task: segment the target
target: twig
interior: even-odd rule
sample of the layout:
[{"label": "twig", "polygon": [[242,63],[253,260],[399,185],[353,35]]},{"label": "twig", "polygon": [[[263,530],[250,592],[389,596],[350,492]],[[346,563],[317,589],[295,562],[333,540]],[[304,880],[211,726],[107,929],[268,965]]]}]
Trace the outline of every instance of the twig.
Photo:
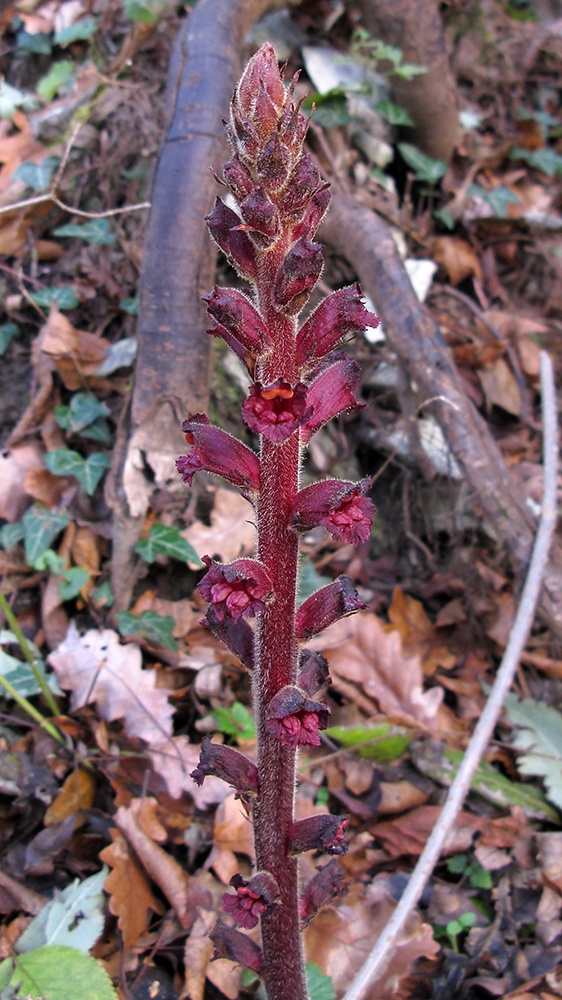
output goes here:
[{"label": "twig", "polygon": [[445,841],[451,830],[469,788],[473,776],[492,734],[521,657],[534,616],[556,521],[556,500],[558,453],[556,404],[554,380],[551,360],[548,354],[542,350],[540,357],[543,429],[544,483],[541,518],[534,544],[528,571],[519,606],[506,650],[484,710],[472,736],[439,818],[429,838],[397,907],[370,954],[342,1000],[361,1000],[370,984],[382,974],[390,958],[391,952],[412,910],[418,901],[439,857]]},{"label": "twig", "polygon": [[0,214],[16,211],[16,210],[44,202],[51,201],[63,210],[71,214],[86,218],[103,218],[150,208],[151,202],[146,202],[125,206],[96,213],[87,212],[68,205],[62,202],[52,190],[44,194],[32,197],[1,207],[0,208]]},{"label": "twig", "polygon": [[15,616],[6,599],[4,594],[0,589],[0,606],[6,618],[8,625],[15,636],[22,652],[31,669],[40,688],[45,701],[55,717],[61,713],[53,694],[49,688],[47,682],[38,665],[36,657],[32,653],[27,641]]}]

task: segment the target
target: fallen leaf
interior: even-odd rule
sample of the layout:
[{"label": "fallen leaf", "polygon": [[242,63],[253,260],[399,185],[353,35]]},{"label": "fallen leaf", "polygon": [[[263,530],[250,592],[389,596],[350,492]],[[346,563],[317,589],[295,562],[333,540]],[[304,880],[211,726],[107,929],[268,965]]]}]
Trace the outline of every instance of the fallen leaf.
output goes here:
[{"label": "fallen leaf", "polygon": [[26,477],[31,470],[40,470],[43,464],[41,451],[37,445],[26,445],[0,451],[0,517],[11,523],[19,521],[30,503],[30,495],[25,486]]},{"label": "fallen leaf", "polygon": [[183,638],[193,628],[198,625],[201,618],[201,610],[197,609],[186,599],[175,601],[161,599],[156,596],[153,591],[148,590],[138,598],[131,610],[134,615],[141,615],[143,611],[152,610],[160,615],[173,617],[175,624],[172,633],[175,638]]},{"label": "fallen leaf", "polygon": [[107,339],[75,328],[59,309],[53,299],[47,321],[41,328],[33,346],[33,355],[36,360],[43,353],[54,365],[67,388],[72,391],[83,388],[85,379],[95,374],[111,345]]},{"label": "fallen leaf", "polygon": [[72,621],[65,638],[47,660],[54,669],[63,688],[72,690],[71,707],[75,710],[95,701],[100,715],[107,721],[123,718],[128,735],[140,737],[149,744],[161,744],[171,733],[171,718],[175,709],[169,704],[167,690],[156,687],[156,670],[143,669],[140,649],[132,644],[121,644],[117,633],[111,630],[90,630],[82,637]]},{"label": "fallen leaf", "polygon": [[[376,615],[366,612],[360,612],[330,626],[308,644],[309,648],[322,652],[328,660],[334,688],[352,699],[354,690],[363,693],[386,714],[412,727],[420,723],[427,726],[435,725],[438,711],[443,697],[443,688],[436,687],[424,692],[421,659],[419,655],[408,657],[403,654],[400,635],[397,631],[386,632]],[[376,714],[372,708],[370,714]]]},{"label": "fallen leaf", "polygon": [[[83,767],[79,767],[69,773],[63,784],[61,790],[47,810],[43,821],[45,826],[49,826],[81,811],[90,809],[93,803],[96,787],[95,773]],[[85,821],[85,817],[77,817],[75,829]]]},{"label": "fallen leaf", "polygon": [[182,996],[191,1000],[203,1000],[205,989],[206,976],[211,957],[214,951],[214,945],[209,936],[216,922],[217,914],[213,911],[202,910],[197,917],[185,944],[184,951],[185,979]]},{"label": "fallen leaf", "polygon": [[[393,858],[406,854],[416,856],[420,855],[441,813],[441,807],[424,805],[412,810],[405,815],[373,826],[370,831],[376,839],[380,841]],[[460,812],[457,817],[455,826],[446,840],[442,854],[448,854],[461,852],[470,849],[475,834],[481,825],[480,819],[466,812]]]},{"label": "fallen leaf", "polygon": [[497,405],[515,416],[519,416],[521,412],[521,392],[514,375],[506,361],[500,357],[491,365],[483,367],[477,372],[488,406]]},{"label": "fallen leaf", "polygon": [[227,886],[230,879],[239,869],[239,863],[236,857],[237,853],[244,854],[254,860],[254,851],[252,827],[239,800],[231,793],[218,807],[215,815],[214,836],[214,846],[206,862],[206,866],[213,869],[218,878]]},{"label": "fallen leaf", "polygon": [[148,928],[148,910],[162,915],[164,908],[154,895],[148,880],[139,862],[131,851],[125,838],[121,833],[114,829],[110,831],[114,842],[100,852],[100,859],[113,869],[108,876],[104,885],[105,890],[109,895],[109,908],[111,913],[118,918],[118,925],[123,937],[124,950],[129,949]]},{"label": "fallen leaf", "polygon": [[482,272],[480,262],[474,249],[464,240],[451,236],[437,237],[433,242],[432,255],[437,264],[448,274],[451,283],[454,287],[467,277],[473,276],[482,281]]},{"label": "fallen leaf", "polygon": [[154,768],[165,781],[170,796],[175,799],[179,798],[184,792],[188,792],[197,808],[202,810],[221,802],[231,794],[231,787],[221,779],[211,775],[205,778],[204,784],[200,788],[189,775],[195,769],[199,761],[200,746],[189,743],[187,736],[178,736],[153,745],[149,753]]},{"label": "fallen leaf", "polygon": [[445,669],[451,669],[455,666],[456,658],[442,642],[440,635],[426,613],[421,603],[409,595],[405,595],[400,587],[396,585],[388,614],[391,624],[388,629],[394,628],[399,632],[402,639],[402,649],[405,656],[420,655],[422,660],[422,668],[425,676],[432,676],[439,665]]},{"label": "fallen leaf", "polygon": [[199,556],[209,555],[227,562],[244,555],[249,555],[255,553],[256,539],[256,532],[252,507],[239,493],[220,487],[216,490],[214,506],[210,516],[210,528],[198,521],[181,533],[193,547]]},{"label": "fallen leaf", "polygon": [[[327,907],[313,920],[305,935],[307,958],[321,966],[325,974],[329,976],[338,995],[343,993],[371,951],[373,944],[393,913],[396,904],[389,891],[387,875],[378,875],[366,890],[357,884],[337,907]],[[408,919],[406,926],[392,952],[392,956],[386,970],[369,988],[365,995],[365,1000],[403,1000],[413,994],[408,979],[414,963],[421,957],[435,959],[441,947],[433,938],[432,928],[423,922],[418,912],[414,911]]]},{"label": "fallen leaf", "polygon": [[67,485],[65,479],[55,475],[45,468],[40,468],[34,467],[29,470],[26,475],[24,481],[24,487],[27,494],[34,499],[43,503],[49,508],[57,506]]}]

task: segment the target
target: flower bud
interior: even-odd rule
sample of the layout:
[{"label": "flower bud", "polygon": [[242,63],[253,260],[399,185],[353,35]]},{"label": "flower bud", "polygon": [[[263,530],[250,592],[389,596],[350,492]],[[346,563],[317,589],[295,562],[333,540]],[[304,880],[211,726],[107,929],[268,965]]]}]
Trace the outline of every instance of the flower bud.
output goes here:
[{"label": "flower bud", "polygon": [[238,290],[225,288],[215,285],[212,294],[201,297],[207,304],[209,315],[248,351],[258,353],[263,349],[266,333],[265,325],[261,316],[246,294]]},{"label": "flower bud", "polygon": [[348,577],[342,575],[332,583],[322,588],[308,598],[297,611],[296,618],[296,632],[298,640],[306,640],[317,634],[334,622],[343,617],[365,607]]},{"label": "flower bud", "polygon": [[212,603],[207,610],[205,618],[199,623],[209,629],[213,635],[221,640],[240,660],[245,667],[251,671],[254,667],[254,633],[252,628],[243,617],[239,617],[235,620],[229,616],[219,619]]},{"label": "flower bud", "polygon": [[322,908],[332,902],[338,897],[346,893],[348,888],[345,870],[339,861],[335,858],[326,865],[318,870],[318,874],[312,878],[305,888],[301,898],[300,915],[303,926],[307,925]]},{"label": "flower bud", "polygon": [[322,244],[311,243],[308,238],[302,237],[295,245],[286,256],[275,278],[273,289],[274,299],[280,310],[292,316],[300,312],[308,299],[311,291],[321,273],[323,265],[322,252]]},{"label": "flower bud", "polygon": [[325,357],[346,338],[362,331],[368,326],[375,327],[379,325],[380,319],[365,308],[360,284],[355,284],[338,290],[330,295],[320,304],[303,325],[297,336],[297,361],[298,365],[312,364]]},{"label": "flower bud", "polygon": [[327,854],[338,855],[344,855],[347,851],[347,845],[345,839],[345,830],[349,823],[349,816],[336,816],[329,814],[321,814],[293,823],[290,832],[290,850],[292,854],[300,853],[311,850],[317,850]]},{"label": "flower bud", "polygon": [[246,229],[257,247],[264,248],[272,244],[280,232],[279,214],[277,208],[269,198],[262,187],[255,187],[248,197],[240,205],[240,210]]},{"label": "flower bud", "polygon": [[298,678],[298,685],[307,695],[314,695],[320,689],[331,683],[328,662],[322,654],[308,649],[302,649],[300,655]]},{"label": "flower bud", "polygon": [[238,487],[244,495],[250,496],[259,489],[260,462],[258,456],[253,451],[224,431],[209,424],[207,417],[201,414],[190,415],[181,425],[188,442],[194,445],[188,455],[180,457],[176,462],[177,471],[185,482],[191,485],[193,476],[197,471],[204,471],[221,476]]},{"label": "flower bud", "polygon": [[229,161],[224,165],[223,172],[224,178],[238,202],[240,202],[250,194],[254,186],[250,172],[247,168],[240,160],[236,152]]},{"label": "flower bud", "polygon": [[265,43],[249,61],[236,89],[236,100],[241,112],[252,118],[254,110],[256,98],[262,88],[274,107],[280,111],[283,107],[286,99],[286,94],[282,75],[279,69],[273,46]]},{"label": "flower bud", "polygon": [[256,173],[257,177],[267,190],[272,193],[276,193],[281,190],[286,180],[291,161],[290,154],[286,147],[281,141],[277,132],[274,133],[265,145],[256,162]]},{"label": "flower bud", "polygon": [[287,382],[279,379],[267,387],[258,382],[250,386],[248,397],[242,408],[242,415],[249,428],[254,431],[277,443],[285,441],[312,413],[306,402],[307,387],[299,382],[294,388]]},{"label": "flower bud", "polygon": [[360,368],[356,361],[351,361],[342,351],[340,360],[326,367],[308,388],[307,397],[307,405],[312,408],[312,412],[303,425],[302,430],[307,440],[327,422],[340,413],[363,408],[366,404],[357,400],[354,394],[360,379]]},{"label": "flower bud", "polygon": [[241,753],[223,744],[214,744],[209,737],[205,735],[201,745],[199,762],[196,768],[190,775],[197,785],[201,786],[207,776],[211,775],[222,779],[234,788],[240,796],[245,798],[258,794],[258,774],[256,766]]},{"label": "flower bud", "polygon": [[239,926],[250,929],[256,926],[261,916],[272,909],[276,905],[276,901],[279,897],[279,888],[275,879],[267,872],[259,872],[247,881],[239,874],[235,874],[228,883],[236,889],[236,896],[226,892],[222,898],[223,909],[231,915]]},{"label": "flower bud", "polygon": [[261,970],[263,958],[261,949],[251,938],[232,927],[227,926],[223,921],[219,919],[209,936],[215,947],[212,960],[225,958],[249,968],[259,974]]},{"label": "flower bud", "polygon": [[240,217],[223,203],[221,199],[217,197],[215,205],[211,213],[205,217],[207,222],[210,234],[239,275],[250,280],[254,280],[256,271],[254,247],[247,233],[239,229],[241,222]]},{"label": "flower bud", "polygon": [[239,559],[227,564],[218,563],[205,555],[201,560],[208,566],[208,571],[196,587],[204,600],[212,602],[217,619],[221,621],[228,616],[235,620],[242,616],[246,617],[253,616],[266,607],[266,601],[272,594],[272,583],[265,566],[256,559]]},{"label": "flower bud", "polygon": [[293,240],[298,240],[304,238],[312,239],[329,206],[331,198],[330,190],[330,186],[327,182],[322,188],[318,189],[311,198],[306,207],[304,215],[301,221],[296,224],[292,229],[291,236]]},{"label": "flower bud", "polygon": [[269,718],[266,724],[267,730],[280,741],[282,746],[292,749],[309,745],[320,747],[321,743],[318,731],[327,728],[330,713],[326,702],[316,702],[308,698],[304,691],[293,685],[286,685],[271,700],[268,707]]},{"label": "flower bud", "polygon": [[318,525],[325,527],[335,539],[356,545],[368,540],[375,511],[375,505],[365,494],[373,482],[370,476],[357,483],[334,480],[328,480],[316,483],[298,492],[292,510],[291,524],[297,531],[306,531]]},{"label": "flower bud", "polygon": [[288,215],[302,211],[312,196],[321,185],[321,177],[318,169],[312,160],[311,156],[307,153],[299,159],[290,176],[289,181],[281,200],[281,210]]}]

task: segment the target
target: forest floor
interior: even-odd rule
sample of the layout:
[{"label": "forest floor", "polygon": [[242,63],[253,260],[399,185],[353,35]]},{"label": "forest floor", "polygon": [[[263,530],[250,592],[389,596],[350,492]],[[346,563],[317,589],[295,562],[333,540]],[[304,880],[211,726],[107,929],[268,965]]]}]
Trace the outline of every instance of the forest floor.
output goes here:
[{"label": "forest floor", "polygon": [[[212,963],[211,931],[232,874],[251,870],[251,824],[230,788],[217,778],[198,788],[190,778],[203,732],[253,753],[254,734],[249,680],[238,659],[199,625],[205,605],[194,590],[206,552],[225,561],[253,552],[254,534],[246,500],[209,478],[192,494],[156,492],[137,549],[138,577],[131,609],[112,614],[111,565],[112,514],[103,489],[121,413],[133,387],[139,278],[153,171],[163,135],[168,66],[174,37],[191,8],[156,0],[15,0],[0,12],[0,354],[0,568],[4,601],[0,639],[0,915],[0,1000],[29,995],[57,1000],[122,997],[126,1000],[260,996],[258,981],[226,958]],[[390,914],[436,820],[508,641],[522,582],[472,494],[435,421],[421,410],[415,441],[401,403],[399,367],[384,338],[367,334],[347,349],[362,362],[365,409],[316,435],[304,476],[372,476],[377,513],[371,540],[357,548],[333,541],[320,527],[304,536],[301,599],[344,572],[357,588],[367,609],[332,626],[310,644],[329,660],[331,723],[320,748],[301,755],[297,813],[347,813],[349,892],[314,918],[305,935],[312,1000],[342,996]],[[543,489],[538,351],[549,350],[562,386],[562,123],[560,22],[541,20],[531,2],[448,3],[444,25],[464,128],[450,166],[409,144],[403,109],[392,102],[392,74],[373,82],[374,71],[405,68],[399,53],[373,47],[352,5],[305,3],[271,26],[295,71],[309,52],[299,87],[317,106],[310,142],[322,169],[389,221],[407,267],[453,354],[461,385],[487,422],[525,503],[536,517]],[[559,640],[537,619],[499,725],[447,847],[386,975],[370,996],[528,1000],[562,995],[562,653]],[[253,444],[239,416],[245,377],[214,341],[210,417]],[[383,133],[365,154],[369,128],[358,126],[352,86],[327,87],[334,66],[315,50],[330,43],[364,75],[362,97],[379,107]],[[357,279],[344,256],[330,252],[320,284],[322,294]],[[303,858],[303,877],[312,876],[321,858],[311,853]],[[233,280],[221,257],[217,281]]]}]

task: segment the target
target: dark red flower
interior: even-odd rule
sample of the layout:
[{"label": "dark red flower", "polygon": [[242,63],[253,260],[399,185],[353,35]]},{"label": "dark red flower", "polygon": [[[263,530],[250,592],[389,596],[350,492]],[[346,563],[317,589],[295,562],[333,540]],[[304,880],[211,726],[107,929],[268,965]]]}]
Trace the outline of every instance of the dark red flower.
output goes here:
[{"label": "dark red flower", "polygon": [[320,909],[332,902],[336,898],[346,893],[349,884],[346,878],[345,870],[339,861],[334,858],[326,865],[319,869],[318,874],[312,878],[305,888],[301,898],[300,911],[301,920],[304,926],[308,924]]},{"label": "dark red flower", "polygon": [[277,132],[274,132],[259,155],[256,162],[256,173],[258,178],[271,193],[275,194],[285,183],[291,160],[290,153],[286,146],[281,140]]},{"label": "dark red flower", "polygon": [[227,926],[223,921],[219,919],[209,936],[215,947],[212,960],[225,958],[251,969],[257,973],[261,972],[263,958],[261,949],[251,938],[232,927]]},{"label": "dark red flower", "polygon": [[286,93],[283,81],[283,76],[279,69],[276,56],[272,45],[265,43],[249,61],[236,88],[234,101],[241,113],[250,117],[258,117],[255,112],[261,88],[271,103],[279,112],[283,107],[286,99]]},{"label": "dark red flower", "polygon": [[289,685],[282,688],[271,700],[268,710],[269,718],[266,724],[267,730],[280,741],[282,745],[291,749],[310,745],[318,747],[321,743],[318,731],[327,728],[330,713],[326,703],[313,701],[307,697],[306,693],[296,686]]},{"label": "dark red flower", "polygon": [[336,291],[323,300],[303,325],[297,336],[297,361],[299,365],[313,364],[326,356],[347,338],[360,332],[368,326],[377,328],[381,319],[366,309],[363,303],[363,297],[360,285],[356,283]]},{"label": "dark red flower", "polygon": [[228,616],[219,620],[212,604],[208,607],[205,618],[199,623],[206,627],[230,649],[241,661],[248,670],[253,670],[254,664],[254,633],[252,628],[244,618],[240,617],[235,620]]},{"label": "dark red flower", "polygon": [[215,205],[210,214],[205,217],[211,235],[237,272],[243,277],[252,280],[255,276],[256,271],[255,260],[255,249],[247,233],[239,228],[242,224],[240,217],[223,203],[221,199],[217,197]]},{"label": "dark red flower", "polygon": [[244,880],[241,875],[235,874],[228,883],[236,889],[236,895],[225,893],[222,898],[223,909],[232,915],[235,921],[239,926],[250,929],[256,926],[261,916],[272,908],[279,897],[279,889],[274,878],[268,872],[259,872],[248,881]]},{"label": "dark red flower", "polygon": [[287,382],[279,379],[270,385],[264,387],[258,381],[250,387],[249,395],[242,408],[242,415],[250,429],[277,443],[283,442],[298,428],[311,412],[306,403],[306,385],[299,383],[293,387]]},{"label": "dark red flower", "polygon": [[303,212],[312,196],[323,183],[318,169],[312,160],[311,155],[306,152],[298,161],[291,174],[281,200],[281,210],[288,215]]},{"label": "dark red flower", "polygon": [[198,470],[220,475],[240,488],[243,493],[248,494],[259,489],[260,462],[258,456],[253,451],[226,432],[209,424],[207,417],[202,414],[192,414],[181,424],[188,443],[194,445],[188,455],[180,457],[176,462],[177,471],[185,482],[191,485],[193,476]]},{"label": "dark red flower", "polygon": [[349,816],[336,816],[329,814],[321,814],[293,823],[290,833],[290,849],[293,854],[301,853],[310,850],[317,850],[327,854],[338,855],[344,855],[347,851],[347,845],[345,839],[345,830],[349,823]]},{"label": "dark red flower", "polygon": [[302,237],[295,244],[286,256],[275,278],[273,289],[275,301],[280,310],[290,315],[296,315],[302,309],[309,297],[311,290],[321,274],[323,263],[322,253],[323,245],[311,242],[307,237]]},{"label": "dark red flower", "polygon": [[348,577],[342,575],[332,583],[322,588],[310,596],[299,608],[296,615],[296,633],[299,640],[308,639],[322,631],[326,627],[342,617],[365,607]]},{"label": "dark red flower", "polygon": [[328,480],[314,484],[300,491],[293,506],[292,525],[298,530],[308,530],[317,525],[322,525],[337,539],[356,545],[368,540],[375,512],[375,505],[365,494],[373,482],[370,476],[357,483],[334,480]]},{"label": "dark red flower", "polygon": [[196,768],[190,775],[197,785],[201,786],[207,776],[212,775],[220,778],[235,788],[241,796],[246,797],[258,794],[258,775],[256,766],[242,754],[235,750],[222,744],[214,744],[209,737],[205,735],[201,745],[199,762]]},{"label": "dark red flower", "polygon": [[235,620],[241,616],[252,617],[265,608],[267,599],[271,596],[272,588],[271,580],[265,566],[257,560],[249,559],[239,559],[227,564],[218,563],[207,556],[202,556],[203,562],[208,566],[208,571],[198,584],[197,588],[203,599],[212,603],[217,619],[221,621],[228,616]]},{"label": "dark red flower", "polygon": [[331,200],[330,186],[327,182],[312,195],[306,207],[302,220],[295,225],[292,230],[292,239],[297,240],[305,237],[309,239],[313,238],[319,225],[327,211]]},{"label": "dark red flower", "polygon": [[209,314],[219,325],[219,330],[210,332],[222,334],[222,327],[235,338],[244,349],[258,354],[263,348],[266,336],[265,324],[259,313],[246,294],[238,290],[223,288],[215,285],[212,293],[202,298],[206,302]]},{"label": "dark red flower", "polygon": [[302,649],[300,653],[298,680],[298,685],[306,694],[313,695],[321,688],[331,683],[331,678],[329,672],[329,666],[327,661],[323,655],[317,652],[306,649]]},{"label": "dark red flower", "polygon": [[240,211],[245,224],[241,228],[247,230],[250,236],[258,247],[269,247],[279,235],[280,229],[279,212],[262,187],[255,186],[248,196],[240,205]]},{"label": "dark red flower", "polygon": [[248,196],[252,190],[254,185],[249,171],[240,160],[238,155],[234,154],[230,160],[224,165],[223,172],[225,180],[235,197],[239,202]]},{"label": "dark red flower", "polygon": [[342,412],[365,407],[366,404],[357,400],[354,394],[360,379],[360,369],[357,362],[350,360],[346,355],[342,355],[336,362],[327,366],[309,386],[307,394],[307,406],[312,408],[312,413],[305,422],[302,429],[307,439],[328,421]]}]

